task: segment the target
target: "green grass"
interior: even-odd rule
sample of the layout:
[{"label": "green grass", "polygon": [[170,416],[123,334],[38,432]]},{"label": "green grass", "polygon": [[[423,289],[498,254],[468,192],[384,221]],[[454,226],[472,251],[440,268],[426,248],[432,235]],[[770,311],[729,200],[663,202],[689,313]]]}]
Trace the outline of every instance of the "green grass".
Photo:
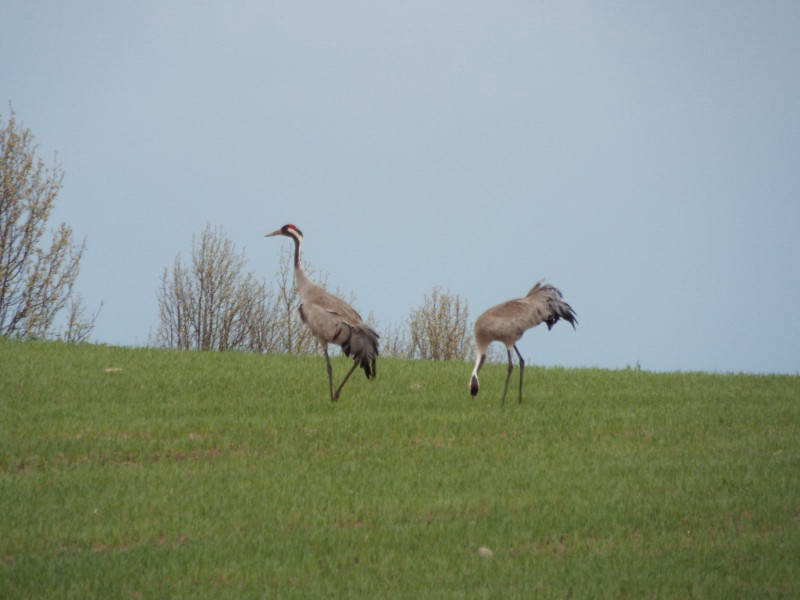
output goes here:
[{"label": "green grass", "polygon": [[[526,402],[517,406],[511,389],[506,407],[499,405],[505,366],[486,365],[479,398],[468,396],[469,364],[382,360],[375,383],[354,376],[337,405],[328,400],[323,358],[180,352],[51,343],[0,341],[0,598],[258,598],[271,597],[666,598],[797,597],[800,593],[800,377],[526,368]],[[337,377],[347,368],[343,358],[334,360]],[[492,557],[479,556],[479,547],[492,549]]]}]

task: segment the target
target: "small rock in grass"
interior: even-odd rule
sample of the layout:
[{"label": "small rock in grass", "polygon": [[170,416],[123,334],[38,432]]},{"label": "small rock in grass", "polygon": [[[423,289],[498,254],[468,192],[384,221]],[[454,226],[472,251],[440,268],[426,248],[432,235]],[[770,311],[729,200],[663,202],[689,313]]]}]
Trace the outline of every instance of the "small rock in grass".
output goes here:
[{"label": "small rock in grass", "polygon": [[493,557],[494,553],[490,548],[483,546],[481,546],[478,550],[479,557],[480,556],[485,558],[489,558]]}]

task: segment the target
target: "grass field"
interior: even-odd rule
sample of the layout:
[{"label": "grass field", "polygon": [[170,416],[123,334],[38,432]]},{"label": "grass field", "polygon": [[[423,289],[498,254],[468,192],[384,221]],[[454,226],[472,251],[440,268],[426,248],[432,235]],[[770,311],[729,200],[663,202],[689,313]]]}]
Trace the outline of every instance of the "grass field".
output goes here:
[{"label": "grass field", "polygon": [[[471,364],[382,360],[375,383],[354,376],[337,405],[328,401],[323,358],[180,352],[35,342],[0,341],[0,598],[516,598],[711,598],[800,596],[800,377],[656,373],[583,369],[526,369],[526,402],[498,405],[505,367],[488,364],[482,372],[480,397],[472,399],[466,390]],[[337,358],[334,367],[340,376],[347,364]]]}]

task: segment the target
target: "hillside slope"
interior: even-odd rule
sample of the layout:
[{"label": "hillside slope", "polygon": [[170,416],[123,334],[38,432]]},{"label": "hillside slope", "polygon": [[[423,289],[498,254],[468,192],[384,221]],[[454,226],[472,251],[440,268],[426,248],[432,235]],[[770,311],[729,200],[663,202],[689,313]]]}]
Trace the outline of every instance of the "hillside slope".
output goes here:
[{"label": "hillside slope", "polygon": [[[800,377],[527,368],[525,403],[498,405],[506,367],[488,364],[482,372],[482,394],[473,400],[467,390],[470,364],[382,360],[377,381],[354,378],[337,404],[328,401],[323,358],[182,352],[37,342],[0,341],[0,598],[118,597],[151,598],[321,597],[667,597],[796,596],[800,591]],[[348,363],[339,357],[333,367],[340,375]]]}]

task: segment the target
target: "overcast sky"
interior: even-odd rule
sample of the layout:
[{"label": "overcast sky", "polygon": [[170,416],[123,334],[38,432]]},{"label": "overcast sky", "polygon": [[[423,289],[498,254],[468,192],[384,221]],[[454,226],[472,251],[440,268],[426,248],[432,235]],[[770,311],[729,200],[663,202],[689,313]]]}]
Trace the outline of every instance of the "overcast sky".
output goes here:
[{"label": "overcast sky", "polygon": [[800,353],[800,1],[549,2],[519,1],[353,1],[131,2],[7,0],[0,7],[0,112],[6,118],[10,101],[20,123],[32,130],[48,163],[56,153],[66,175],[54,221],[66,221],[89,244],[78,286],[89,306],[104,304],[94,336],[97,342],[144,346],[157,323],[156,293],[161,273],[208,223],[222,226],[259,276],[272,277],[287,240],[262,236],[289,221],[305,231],[305,259],[341,290],[354,292],[362,315],[373,312],[381,325],[399,323],[436,284],[468,299],[473,317],[495,303],[524,294],[541,277],[560,288],[579,315],[579,327],[536,328],[525,335],[519,349],[533,364],[622,368],[799,373]]}]

